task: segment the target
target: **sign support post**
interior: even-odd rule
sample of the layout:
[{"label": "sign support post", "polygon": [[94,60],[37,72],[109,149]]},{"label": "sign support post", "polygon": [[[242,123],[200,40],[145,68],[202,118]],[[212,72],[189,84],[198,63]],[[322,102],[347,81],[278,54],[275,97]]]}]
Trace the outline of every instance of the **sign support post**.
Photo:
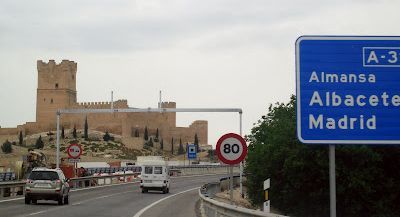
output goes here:
[{"label": "sign support post", "polygon": [[[242,186],[243,178],[243,162],[244,160],[240,162],[240,194],[242,198],[244,198],[243,189],[243,184]],[[240,123],[240,136],[242,136],[242,112],[239,113]]]},{"label": "sign support post", "polygon": [[231,174],[229,174],[230,180],[230,201],[232,205],[234,204],[233,199],[233,165],[230,165],[229,173]]},{"label": "sign support post", "polygon": [[335,163],[335,145],[331,144],[329,146],[329,173],[330,197],[330,217],[336,217],[336,182]]}]

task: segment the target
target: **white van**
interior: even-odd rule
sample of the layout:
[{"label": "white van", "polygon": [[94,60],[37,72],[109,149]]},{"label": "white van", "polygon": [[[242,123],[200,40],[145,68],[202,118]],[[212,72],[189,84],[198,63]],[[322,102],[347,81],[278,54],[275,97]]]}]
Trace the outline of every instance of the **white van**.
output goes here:
[{"label": "white van", "polygon": [[170,184],[170,180],[169,173],[166,161],[161,158],[163,157],[155,156],[149,156],[147,157],[142,157],[138,158],[137,164],[142,167],[141,176],[140,174],[141,180],[140,186],[142,189],[142,193],[146,193],[149,190],[157,190],[162,191],[165,195],[165,193],[169,193]]}]

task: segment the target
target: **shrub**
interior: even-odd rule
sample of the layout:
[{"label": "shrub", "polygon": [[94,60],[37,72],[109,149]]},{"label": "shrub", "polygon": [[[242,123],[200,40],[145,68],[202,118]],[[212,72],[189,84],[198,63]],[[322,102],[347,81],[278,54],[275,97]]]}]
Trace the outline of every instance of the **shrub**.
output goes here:
[{"label": "shrub", "polygon": [[35,148],[38,149],[43,149],[44,145],[44,142],[42,140],[41,135],[36,141]]},{"label": "shrub", "polygon": [[12,152],[12,144],[7,140],[6,140],[1,147],[2,151],[7,154]]}]

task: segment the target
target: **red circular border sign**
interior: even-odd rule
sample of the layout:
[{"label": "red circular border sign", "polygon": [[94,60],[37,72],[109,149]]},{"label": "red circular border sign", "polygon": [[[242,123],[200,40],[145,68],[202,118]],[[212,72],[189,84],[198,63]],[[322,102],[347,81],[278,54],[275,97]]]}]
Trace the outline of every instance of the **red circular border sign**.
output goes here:
[{"label": "red circular border sign", "polygon": [[[246,157],[247,153],[247,146],[245,140],[240,135],[233,133],[229,133],[224,135],[218,140],[218,141],[216,145],[216,150],[218,157],[223,163],[231,165],[240,163]],[[242,146],[243,150],[241,155],[235,160],[229,160],[223,157],[223,156],[220,151],[220,147],[223,141],[227,139],[228,138],[234,138],[239,140]]]},{"label": "red circular border sign", "polygon": [[[79,158],[83,151],[81,146],[78,144],[72,144],[70,145],[69,145],[67,149],[67,153],[70,159],[71,158],[75,159]],[[69,151],[72,146],[77,146],[80,150],[80,154],[79,155],[75,157],[71,156],[70,152]]]}]

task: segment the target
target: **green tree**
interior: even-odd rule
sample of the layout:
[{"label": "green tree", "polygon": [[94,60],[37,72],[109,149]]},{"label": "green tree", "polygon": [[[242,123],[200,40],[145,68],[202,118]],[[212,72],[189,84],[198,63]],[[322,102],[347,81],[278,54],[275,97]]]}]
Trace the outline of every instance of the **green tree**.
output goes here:
[{"label": "green tree", "polygon": [[149,140],[147,139],[149,139],[147,126],[145,127],[144,136],[144,140],[147,141]]},{"label": "green tree", "polygon": [[153,147],[154,146],[153,139],[150,137],[148,144],[149,147]]},{"label": "green tree", "polygon": [[65,137],[65,135],[64,126],[62,126],[61,134],[61,138],[64,139]]},{"label": "green tree", "polygon": [[198,154],[199,150],[199,141],[197,133],[196,132],[194,139],[194,144],[196,148],[196,151]]},{"label": "green tree", "polygon": [[74,126],[73,131],[73,138],[76,139],[77,137],[77,133],[76,126]]},{"label": "green tree", "polygon": [[[296,101],[293,95],[289,103],[278,103],[269,107],[268,113],[259,120],[246,138],[249,143],[249,149],[246,161],[247,182],[248,194],[253,204],[260,205],[263,201],[263,182],[267,177],[271,179],[270,197],[273,202],[275,208],[287,215],[303,217],[320,217],[329,216],[329,183],[328,150],[327,146],[311,146],[300,143],[296,135]],[[368,216],[379,217],[383,212],[385,217],[400,216],[400,210],[398,206],[400,202],[400,188],[393,180],[400,180],[400,174],[394,168],[400,168],[400,162],[394,159],[400,157],[400,149],[393,147],[345,146],[337,145],[336,149],[337,201],[337,210],[338,216]]]},{"label": "green tree", "polygon": [[180,141],[178,151],[178,155],[181,155],[185,153],[182,142],[181,138]]},{"label": "green tree", "polygon": [[21,130],[19,133],[19,145],[22,146],[23,144],[23,135]]},{"label": "green tree", "polygon": [[160,148],[162,151],[164,147],[162,146],[164,146],[163,141],[163,140],[162,138],[160,144]]},{"label": "green tree", "polygon": [[9,154],[7,153],[12,153],[12,144],[7,140],[2,144],[1,148],[3,153]]},{"label": "green tree", "polygon": [[154,141],[157,142],[159,141],[159,130],[157,127],[156,134]]},{"label": "green tree", "polygon": [[37,140],[36,139],[35,148],[38,149],[43,149],[44,145],[44,143],[42,139],[41,134]]},{"label": "green tree", "polygon": [[111,140],[112,140],[112,138],[107,130],[103,137],[103,140],[107,142]]},{"label": "green tree", "polygon": [[85,140],[88,140],[88,124],[87,117],[86,115],[84,126],[84,136]]}]

